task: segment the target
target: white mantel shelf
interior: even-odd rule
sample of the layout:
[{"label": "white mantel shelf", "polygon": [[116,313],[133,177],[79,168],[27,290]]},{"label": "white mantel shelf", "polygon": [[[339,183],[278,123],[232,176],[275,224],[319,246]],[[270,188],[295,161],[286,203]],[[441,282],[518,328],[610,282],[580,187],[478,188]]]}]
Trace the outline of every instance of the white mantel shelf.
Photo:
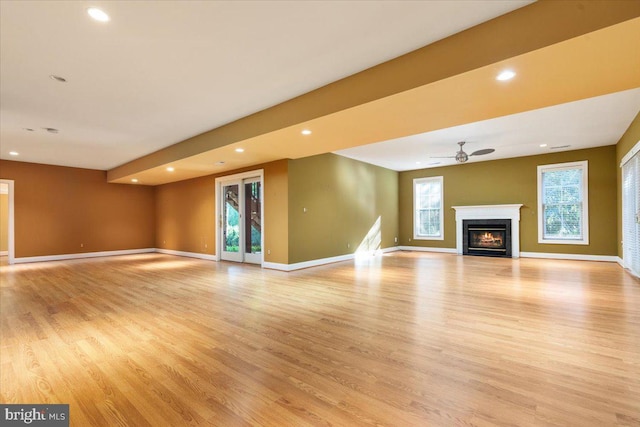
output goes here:
[{"label": "white mantel shelf", "polygon": [[464,206],[451,206],[456,212],[456,253],[462,256],[463,250],[463,220],[484,219],[511,219],[511,224],[512,258],[520,258],[520,243],[519,239],[520,235],[519,227],[520,217],[520,209],[524,204],[502,204],[500,205],[486,205]]}]

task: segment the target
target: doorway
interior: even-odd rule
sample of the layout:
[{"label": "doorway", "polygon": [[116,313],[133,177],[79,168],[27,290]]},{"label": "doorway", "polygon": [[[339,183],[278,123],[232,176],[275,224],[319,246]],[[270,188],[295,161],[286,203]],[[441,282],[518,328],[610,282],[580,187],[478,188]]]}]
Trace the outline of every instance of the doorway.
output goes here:
[{"label": "doorway", "polygon": [[15,260],[14,247],[14,180],[0,179],[0,252],[2,256],[0,264],[14,264]]},{"label": "doorway", "polygon": [[216,179],[216,187],[218,195],[216,199],[216,217],[218,221],[218,228],[217,251],[220,260],[258,264],[263,264],[263,245],[264,241],[263,230],[263,171],[261,170]]}]

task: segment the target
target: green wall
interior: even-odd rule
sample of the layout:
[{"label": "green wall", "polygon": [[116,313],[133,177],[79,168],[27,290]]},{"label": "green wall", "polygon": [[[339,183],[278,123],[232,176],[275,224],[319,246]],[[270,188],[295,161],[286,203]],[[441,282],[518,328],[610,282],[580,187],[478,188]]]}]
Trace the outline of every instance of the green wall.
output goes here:
[{"label": "green wall", "polygon": [[615,162],[617,181],[617,210],[618,214],[617,221],[617,254],[621,259],[623,255],[622,246],[622,179],[620,164],[622,159],[640,140],[640,111],[616,146],[616,164]]},{"label": "green wall", "polygon": [[[616,175],[616,146],[606,146],[597,148],[466,164],[437,168],[401,172],[399,176],[399,213],[400,245],[445,248],[456,248],[455,211],[450,207],[461,205],[521,204],[521,252],[538,252],[601,255],[617,255],[618,251],[615,238],[617,218]],[[588,160],[589,183],[589,245],[539,244],[537,237],[537,165],[577,161]],[[444,207],[445,237],[443,241],[413,240],[413,223],[412,212],[413,178],[444,176]]]},{"label": "green wall", "polygon": [[[393,171],[332,154],[325,154],[289,161],[289,264],[354,253],[371,230],[374,242],[379,236],[381,249],[395,246],[395,238],[398,234],[398,173]],[[379,233],[375,232],[376,222],[379,218]]]}]

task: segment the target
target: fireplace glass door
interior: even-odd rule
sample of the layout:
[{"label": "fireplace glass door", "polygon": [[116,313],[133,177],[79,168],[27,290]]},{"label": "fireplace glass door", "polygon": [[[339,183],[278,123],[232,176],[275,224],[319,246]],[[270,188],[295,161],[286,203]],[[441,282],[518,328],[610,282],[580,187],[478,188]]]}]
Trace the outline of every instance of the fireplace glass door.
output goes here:
[{"label": "fireplace glass door", "polygon": [[511,248],[511,220],[507,219],[486,219],[477,220],[463,220],[463,254],[468,255],[474,255],[498,257],[511,257],[512,253]]},{"label": "fireplace glass door", "polygon": [[474,249],[487,250],[504,251],[506,248],[506,234],[504,229],[500,229],[481,227],[469,227],[469,247]]}]

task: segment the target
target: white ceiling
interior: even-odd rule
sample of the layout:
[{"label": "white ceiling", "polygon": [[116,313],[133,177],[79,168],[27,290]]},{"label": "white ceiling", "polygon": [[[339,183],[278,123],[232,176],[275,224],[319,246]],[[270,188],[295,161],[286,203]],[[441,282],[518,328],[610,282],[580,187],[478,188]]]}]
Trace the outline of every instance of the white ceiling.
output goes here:
[{"label": "white ceiling", "polygon": [[495,153],[479,156],[470,156],[468,162],[483,161],[548,153],[554,151],[564,151],[616,144],[640,110],[640,88],[611,94],[468,124],[352,148],[338,151],[336,154],[399,171],[452,165],[456,163],[454,158],[433,158],[443,156],[454,156],[459,147],[457,141],[465,141],[464,150],[468,154],[484,148],[495,148]]},{"label": "white ceiling", "polygon": [[[96,1],[1,1],[0,6],[0,158],[4,159],[98,169],[109,169],[216,127],[261,110],[531,3],[527,0],[387,1]],[[99,6],[112,17],[109,23],[94,22],[85,14],[88,6]],[[52,74],[67,78],[66,84],[48,78]],[[60,129],[57,135],[44,131],[48,127]],[[19,157],[9,157],[9,151],[19,151]],[[483,144],[488,140],[474,134]]]}]

